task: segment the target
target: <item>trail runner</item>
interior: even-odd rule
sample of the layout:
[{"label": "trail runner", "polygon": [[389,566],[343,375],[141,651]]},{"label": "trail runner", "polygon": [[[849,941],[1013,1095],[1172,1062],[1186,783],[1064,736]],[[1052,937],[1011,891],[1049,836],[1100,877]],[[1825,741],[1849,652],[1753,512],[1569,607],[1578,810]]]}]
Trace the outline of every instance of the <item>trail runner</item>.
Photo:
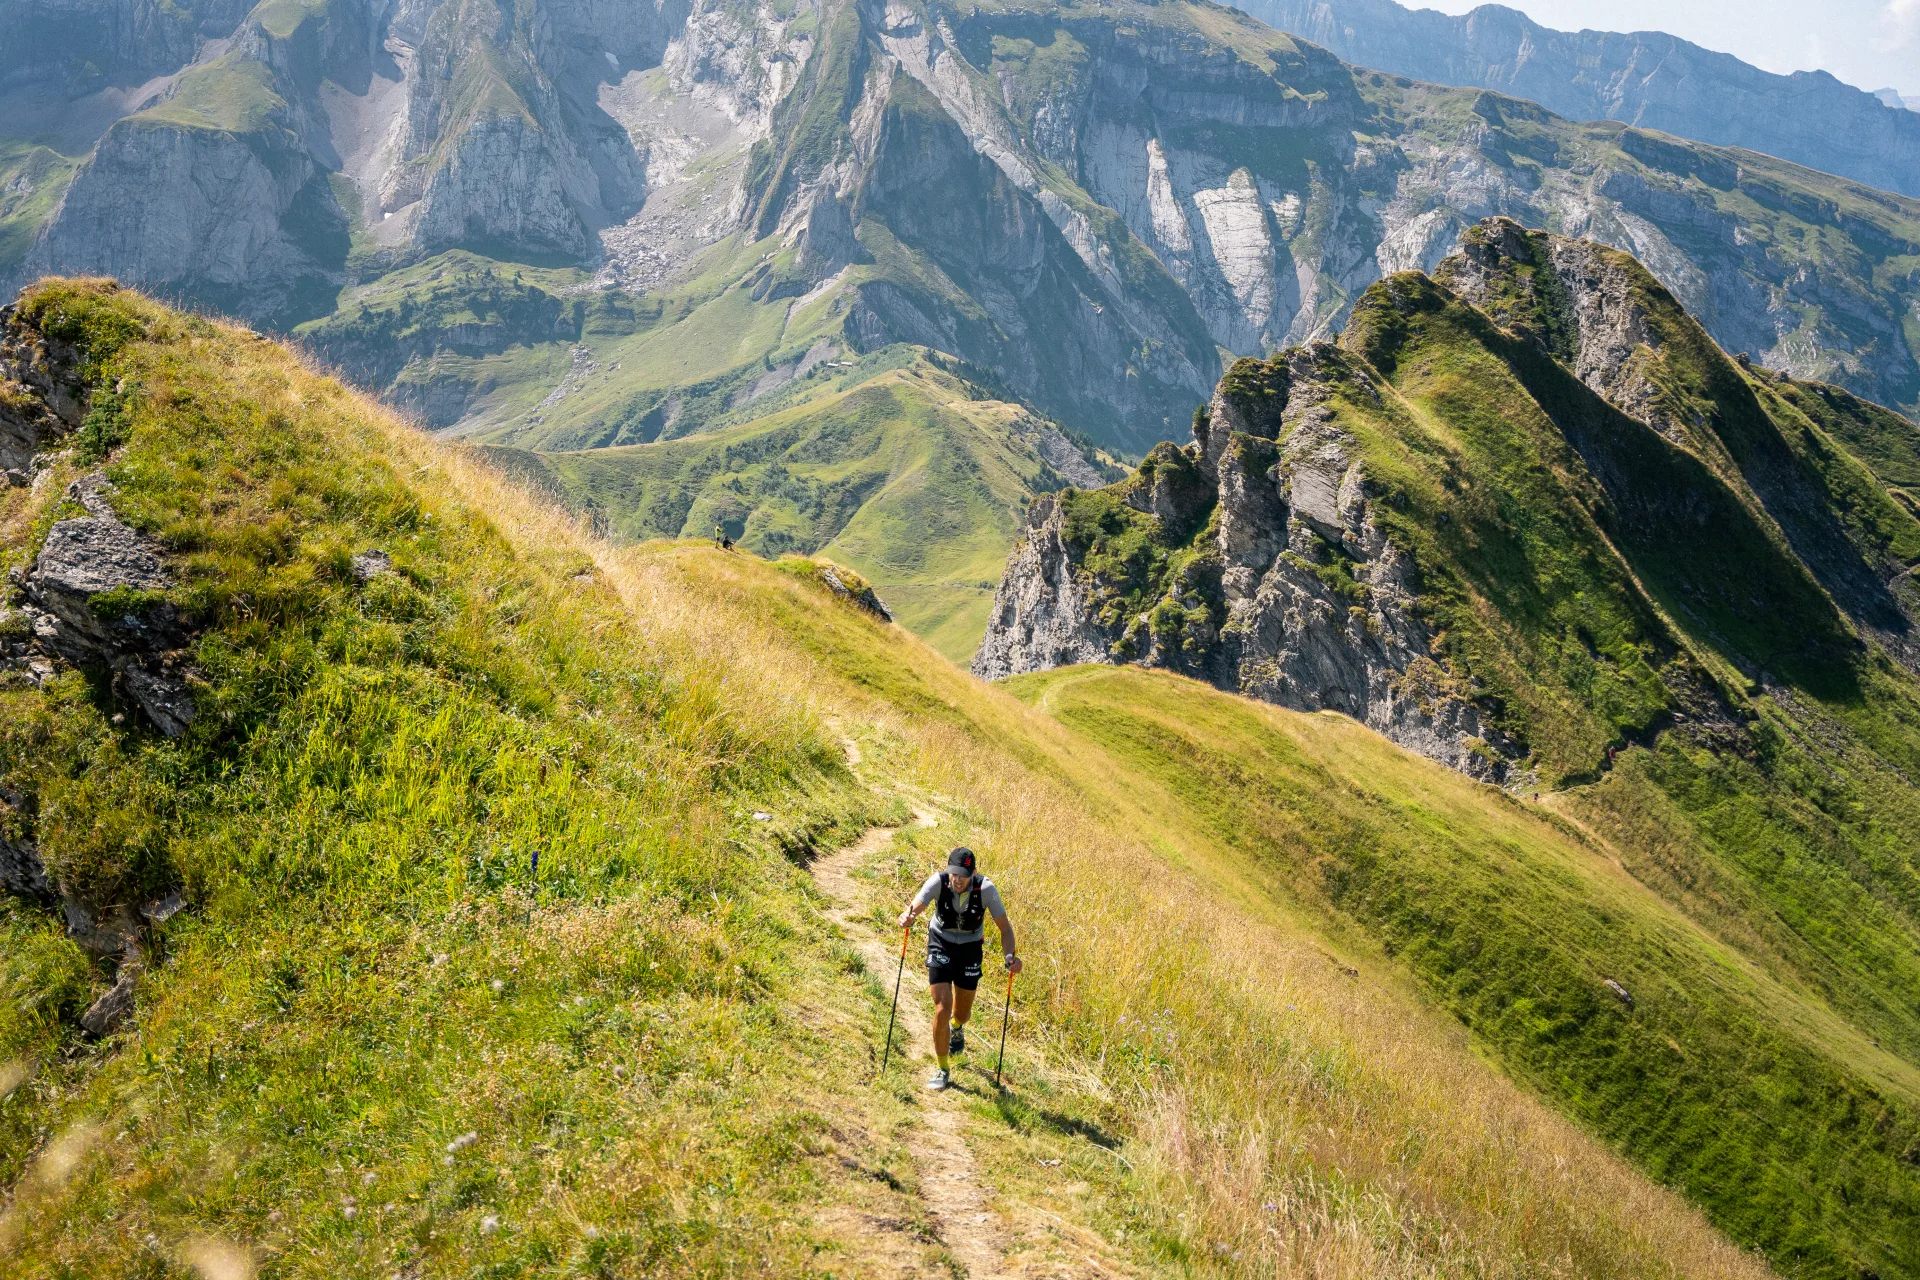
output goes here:
[{"label": "trail runner", "polygon": [[998,930],[1006,966],[1015,975],[1024,967],[1017,953],[1014,931],[994,882],[977,874],[974,854],[963,846],[952,849],[945,870],[935,872],[925,881],[898,920],[904,930],[929,906],[935,907],[929,926],[927,965],[930,990],[935,1006],[932,1033],[938,1068],[927,1081],[930,1089],[943,1090],[949,1086],[950,1055],[965,1051],[964,1028],[970,1016],[981,975],[985,917],[991,916]]}]

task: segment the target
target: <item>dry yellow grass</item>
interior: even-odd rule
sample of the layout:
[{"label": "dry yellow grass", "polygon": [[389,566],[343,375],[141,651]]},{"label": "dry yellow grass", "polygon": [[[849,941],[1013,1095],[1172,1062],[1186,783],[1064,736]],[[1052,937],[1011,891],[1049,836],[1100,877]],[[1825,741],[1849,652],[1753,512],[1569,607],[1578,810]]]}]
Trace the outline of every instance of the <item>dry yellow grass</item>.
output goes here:
[{"label": "dry yellow grass", "polygon": [[828,639],[875,661],[903,664],[954,717],[906,714],[812,656],[765,605],[781,594],[792,617],[820,609],[804,588],[756,562],[684,546],[611,547],[458,450],[446,450],[389,418],[395,448],[433,469],[527,554],[568,546],[588,554],[646,636],[686,663],[728,684],[727,702],[778,732],[835,720],[905,746],[912,765],[896,782],[957,799],[987,866],[1017,895],[1032,962],[1022,993],[1043,992],[1040,1019],[1054,1065],[1076,1071],[1132,1118],[1128,1150],[1163,1229],[1208,1263],[1239,1274],[1332,1277],[1511,1275],[1767,1276],[1764,1261],[1727,1243],[1682,1197],[1656,1186],[1474,1055],[1461,1031],[1392,987],[1354,980],[1310,937],[1184,873],[1031,762],[1074,747],[1058,724],[956,670],[911,636],[836,617],[820,622],[852,633]]}]

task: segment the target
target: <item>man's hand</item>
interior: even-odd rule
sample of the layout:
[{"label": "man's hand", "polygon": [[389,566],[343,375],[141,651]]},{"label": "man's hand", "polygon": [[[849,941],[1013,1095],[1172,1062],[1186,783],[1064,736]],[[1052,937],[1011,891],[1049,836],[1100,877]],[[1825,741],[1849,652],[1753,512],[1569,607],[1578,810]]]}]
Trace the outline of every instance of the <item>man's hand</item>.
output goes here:
[{"label": "man's hand", "polygon": [[915,915],[913,910],[910,908],[902,912],[896,924],[903,929],[909,928],[914,921]]},{"label": "man's hand", "polygon": [[1011,975],[1018,975],[1022,970],[1024,966],[1023,961],[1016,955],[1007,955],[1005,958],[1008,970]]}]

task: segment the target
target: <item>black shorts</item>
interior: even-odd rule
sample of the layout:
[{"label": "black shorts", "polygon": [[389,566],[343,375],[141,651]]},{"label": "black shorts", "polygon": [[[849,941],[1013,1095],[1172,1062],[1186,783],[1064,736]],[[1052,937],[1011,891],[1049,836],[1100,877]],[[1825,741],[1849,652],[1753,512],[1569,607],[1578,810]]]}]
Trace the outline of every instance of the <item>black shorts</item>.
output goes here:
[{"label": "black shorts", "polygon": [[950,983],[963,990],[976,990],[980,982],[984,939],[966,943],[951,943],[929,934],[927,961],[929,985]]}]

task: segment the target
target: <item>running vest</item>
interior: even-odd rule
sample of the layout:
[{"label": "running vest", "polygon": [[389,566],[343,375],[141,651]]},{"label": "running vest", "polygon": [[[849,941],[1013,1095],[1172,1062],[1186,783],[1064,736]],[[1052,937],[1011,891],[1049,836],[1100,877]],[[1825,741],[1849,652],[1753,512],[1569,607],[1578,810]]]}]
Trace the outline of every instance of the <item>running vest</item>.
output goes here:
[{"label": "running vest", "polygon": [[971,933],[981,929],[986,915],[980,877],[974,875],[964,910],[957,909],[957,900],[944,873],[941,873],[936,910],[940,928],[946,933]]}]

